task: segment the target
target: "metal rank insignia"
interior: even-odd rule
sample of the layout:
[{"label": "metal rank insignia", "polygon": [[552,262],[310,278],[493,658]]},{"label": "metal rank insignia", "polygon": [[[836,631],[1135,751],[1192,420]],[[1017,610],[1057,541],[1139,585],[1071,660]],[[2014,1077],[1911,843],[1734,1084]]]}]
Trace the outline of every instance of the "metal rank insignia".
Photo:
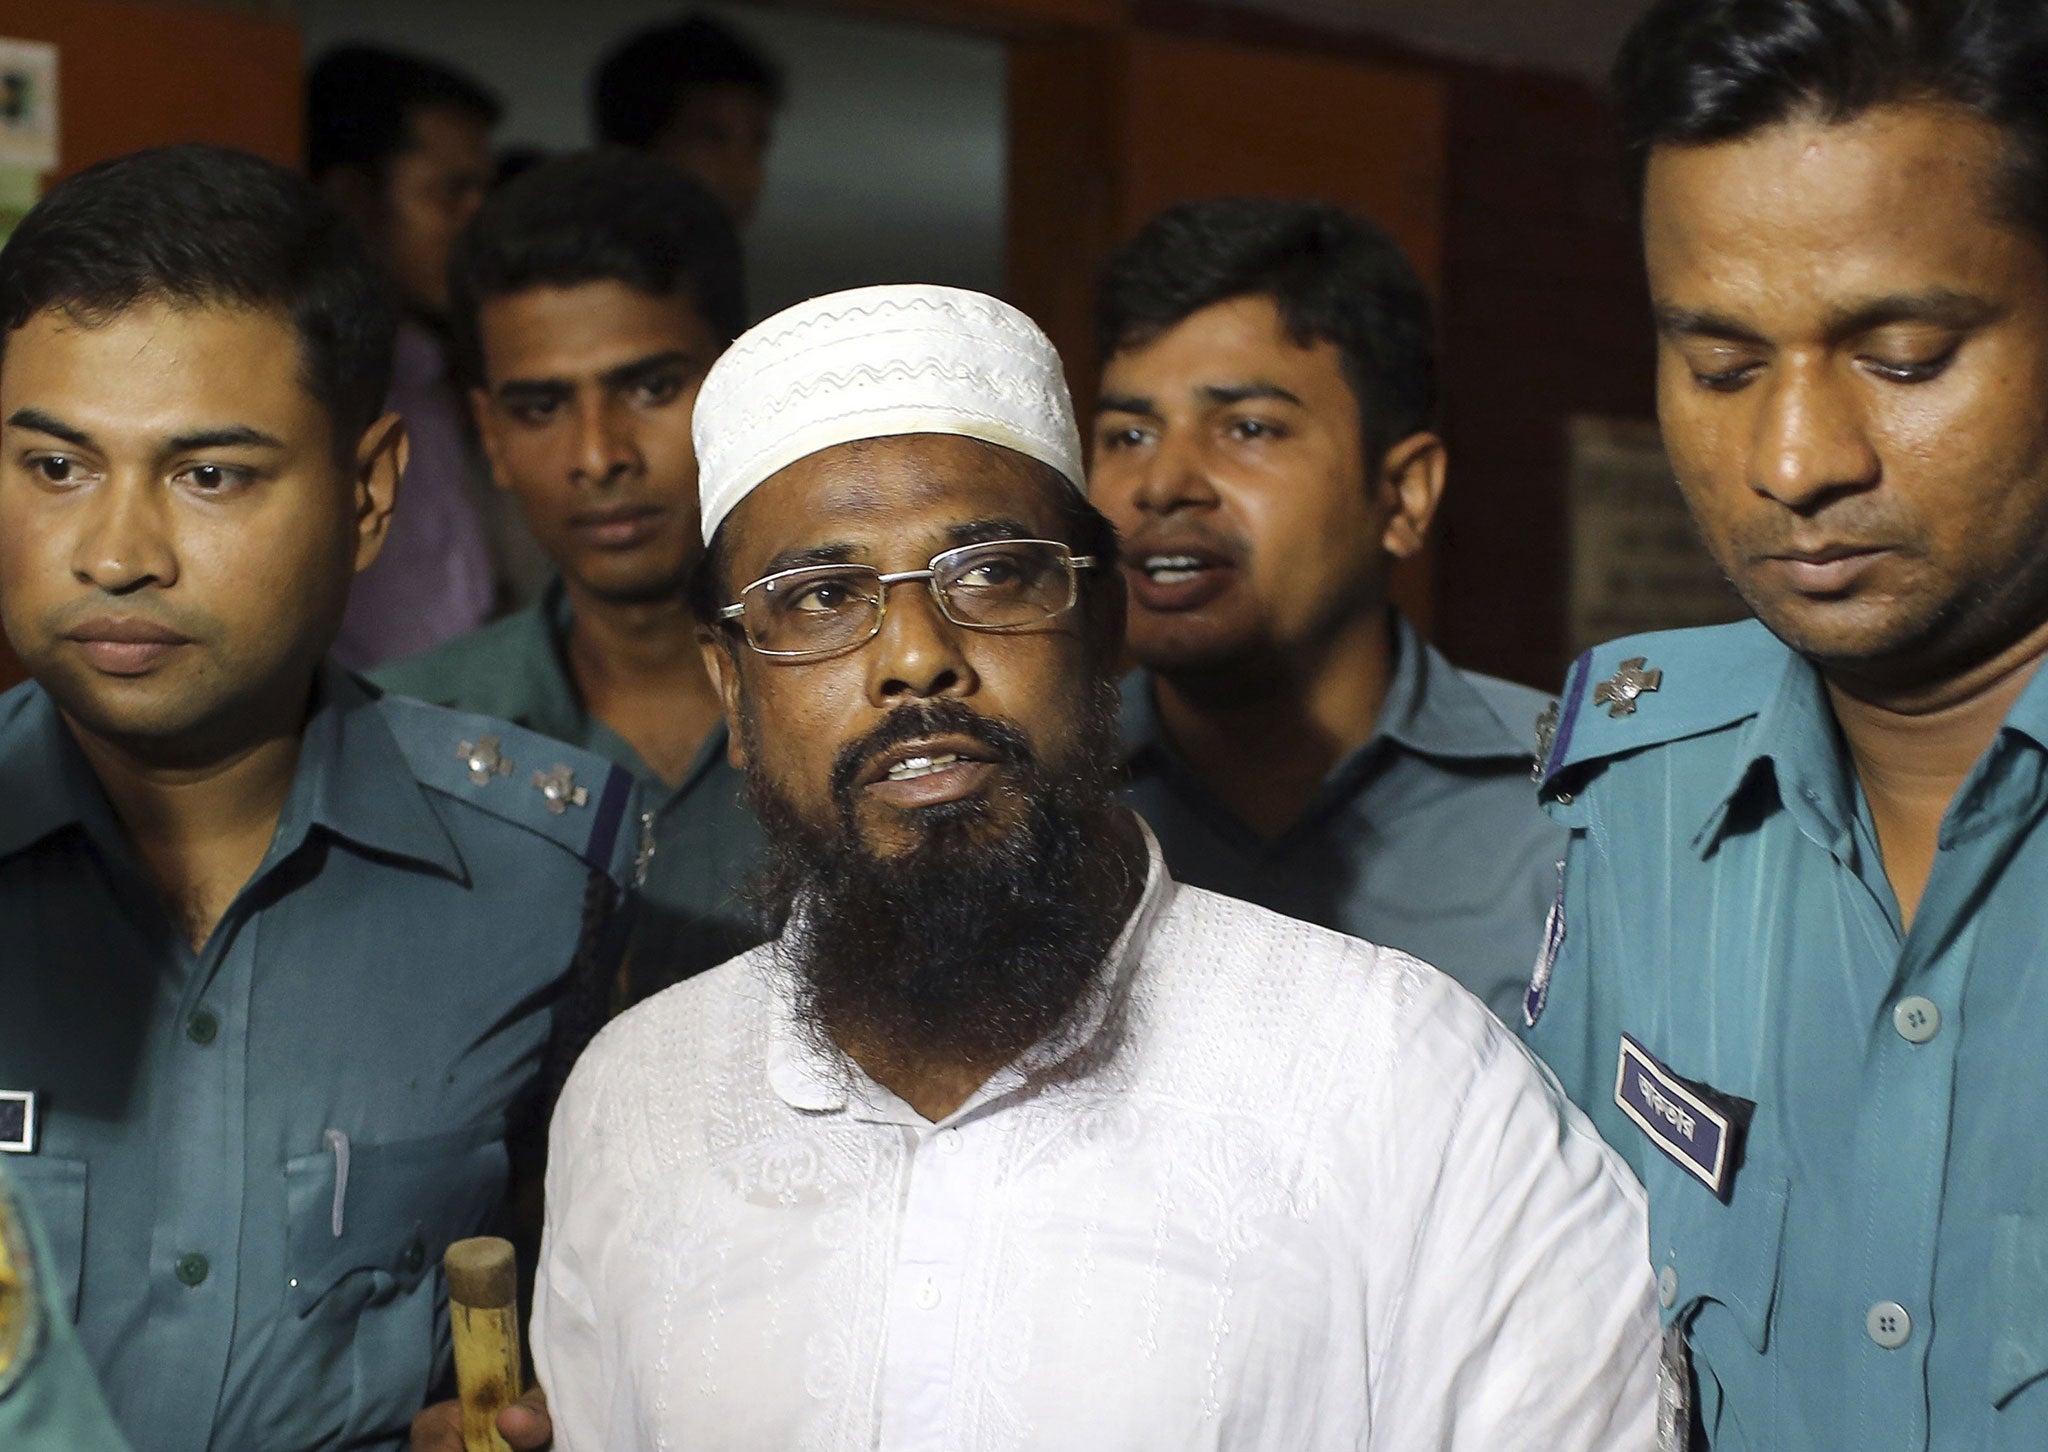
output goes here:
[{"label": "metal rank insignia", "polygon": [[550,771],[533,773],[532,785],[542,793],[549,811],[558,815],[565,813],[570,805],[582,807],[588,803],[588,789],[574,784],[574,771],[567,766],[558,765]]},{"label": "metal rank insignia", "polygon": [[487,785],[492,777],[509,775],[513,769],[513,762],[502,753],[500,739],[493,735],[485,735],[475,742],[462,741],[458,745],[457,754],[466,764],[470,780],[477,786]]},{"label": "metal rank insignia", "polygon": [[1552,700],[1538,717],[1535,724],[1536,736],[1535,757],[1531,772],[1531,779],[1540,783],[1543,779],[1546,765],[1558,732],[1560,721],[1560,710],[1558,701]]},{"label": "metal rank insignia", "polygon": [[1619,718],[1634,714],[1641,695],[1659,691],[1662,677],[1661,669],[1647,668],[1646,657],[1634,657],[1621,662],[1615,675],[1595,686],[1592,699],[1595,706],[1607,705],[1611,718]]}]

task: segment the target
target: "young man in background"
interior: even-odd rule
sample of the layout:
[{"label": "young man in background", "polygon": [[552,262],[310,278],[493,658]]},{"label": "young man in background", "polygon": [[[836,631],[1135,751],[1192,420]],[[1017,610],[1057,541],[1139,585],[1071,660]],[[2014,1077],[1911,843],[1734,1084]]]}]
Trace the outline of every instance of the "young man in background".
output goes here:
[{"label": "young man in background", "polygon": [[1556,882],[1563,835],[1536,809],[1530,790],[1531,743],[1545,698],[1532,690],[1458,669],[1424,641],[1389,600],[1390,570],[1420,551],[1446,481],[1449,460],[1435,428],[1436,356],[1427,296],[1404,256],[1379,228],[1331,207],[1310,202],[1226,199],[1185,204],[1156,217],[1107,267],[1097,306],[1102,369],[1089,491],[1123,536],[1131,653],[1142,668],[1124,683],[1131,801],[1156,831],[1170,867],[1187,881],[1414,954],[1450,973],[1505,1018],[1519,1001]]},{"label": "young man in background", "polygon": [[608,757],[634,773],[642,792],[642,888],[627,990],[632,999],[736,955],[762,937],[738,889],[764,848],[733,766],[718,698],[703,664],[686,586],[699,557],[696,459],[690,436],[693,401],[706,369],[745,322],[739,245],[732,226],[704,189],[644,156],[609,150],[542,163],[495,195],[457,248],[453,287],[455,331],[473,385],[469,402],[497,484],[510,493],[558,572],[537,604],[418,658],[373,673],[387,690],[506,719]]}]

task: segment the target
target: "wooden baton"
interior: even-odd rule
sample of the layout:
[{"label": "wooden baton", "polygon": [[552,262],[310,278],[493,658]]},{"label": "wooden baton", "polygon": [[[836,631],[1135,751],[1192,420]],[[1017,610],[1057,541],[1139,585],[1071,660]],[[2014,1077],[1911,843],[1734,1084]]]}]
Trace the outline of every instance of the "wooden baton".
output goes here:
[{"label": "wooden baton", "polygon": [[511,1452],[495,1426],[498,1413],[524,1393],[517,1319],[517,1278],[512,1244],[499,1237],[476,1237],[455,1242],[446,1250],[445,1261],[465,1452]]}]

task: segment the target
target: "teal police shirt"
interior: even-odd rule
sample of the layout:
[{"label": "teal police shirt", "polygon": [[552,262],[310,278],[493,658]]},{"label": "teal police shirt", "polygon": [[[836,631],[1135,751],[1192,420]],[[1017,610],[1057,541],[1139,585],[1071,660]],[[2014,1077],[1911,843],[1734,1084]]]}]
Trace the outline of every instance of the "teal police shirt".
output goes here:
[{"label": "teal police shirt", "polygon": [[550,1087],[567,1072],[550,1054],[590,1029],[590,990],[616,971],[614,902],[631,873],[635,787],[609,763],[501,723],[374,694],[352,676],[323,672],[290,793],[264,860],[198,953],[173,925],[52,700],[33,682],[0,697],[0,1004],[0,1139],[13,1132],[7,1170],[31,1194],[52,1249],[52,1281],[123,1429],[139,1447],[234,1452],[404,1446],[410,1420],[444,1383],[450,1345],[440,1256],[450,1241],[492,1228],[506,1200],[509,1157],[537,1139]]},{"label": "teal police shirt", "polygon": [[1512,1021],[1537,954],[1545,913],[1555,894],[1565,835],[1536,806],[1531,787],[1535,725],[1549,698],[1534,690],[1456,668],[1396,616],[1394,671],[1373,737],[1332,769],[1297,822],[1270,839],[1242,823],[1196,776],[1162,735],[1148,674],[1136,672],[1124,682],[1123,729],[1131,803],[1152,827],[1175,879],[1412,954],[1460,981],[1499,1015]]},{"label": "teal police shirt", "polygon": [[1542,793],[1572,838],[1550,963],[1529,987],[1530,1041],[1641,1177],[1650,1195],[1651,1254],[1666,1323],[1685,1332],[1698,1387],[1696,1412],[1715,1449],[2048,1449],[2048,1155],[2039,1132],[2048,1090],[2048,671],[2036,675],[1947,811],[1924,897],[1908,933],[1879,858],[1875,831],[1817,672],[1754,623],[1625,639],[1590,652],[1570,674]]},{"label": "teal police shirt", "polygon": [[567,643],[573,615],[558,577],[535,604],[418,657],[378,668],[370,677],[387,690],[438,704],[498,717],[601,755],[631,771],[641,788],[644,865],[629,964],[628,1000],[634,1001],[731,958],[764,941],[766,934],[740,895],[744,881],[767,857],[766,842],[745,799],[744,775],[728,763],[728,735],[723,723],[714,726],[679,784],[670,787],[619,734],[590,714],[581,701],[568,664]]},{"label": "teal police shirt", "polygon": [[0,1163],[0,1448],[8,1452],[126,1452],[127,1444],[120,1437],[59,1300],[49,1270],[49,1254],[27,1201],[8,1183],[4,1163]]}]

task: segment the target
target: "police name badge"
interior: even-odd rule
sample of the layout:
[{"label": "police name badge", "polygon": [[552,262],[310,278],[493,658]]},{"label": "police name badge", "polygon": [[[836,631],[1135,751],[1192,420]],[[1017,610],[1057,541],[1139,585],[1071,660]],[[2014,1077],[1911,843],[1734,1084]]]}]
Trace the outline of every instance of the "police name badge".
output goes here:
[{"label": "police name badge", "polygon": [[1696,1178],[1724,1202],[1730,1198],[1741,1138],[1754,1105],[1676,1076],[1628,1034],[1621,1037],[1614,1102],[1678,1166]]},{"label": "police name badge", "polygon": [[31,1154],[36,1151],[37,1131],[37,1095],[31,1091],[0,1091],[0,1153]]}]

